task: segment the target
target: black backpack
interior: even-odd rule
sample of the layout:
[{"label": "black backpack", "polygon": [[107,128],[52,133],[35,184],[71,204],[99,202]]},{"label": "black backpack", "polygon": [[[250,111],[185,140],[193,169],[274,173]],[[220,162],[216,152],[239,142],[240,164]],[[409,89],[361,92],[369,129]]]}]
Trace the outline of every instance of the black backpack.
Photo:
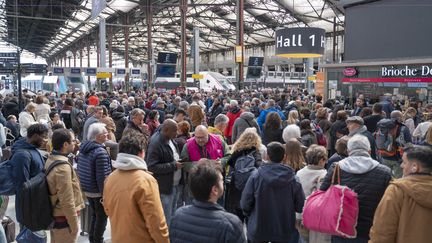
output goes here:
[{"label": "black backpack", "polygon": [[257,170],[255,166],[255,160],[254,156],[250,153],[237,158],[234,168],[232,179],[234,181],[234,185],[237,189],[241,191],[243,190],[245,186],[247,181],[252,173]]},{"label": "black backpack", "polygon": [[62,161],[58,160],[60,161],[55,161],[48,167],[46,171],[42,171],[34,177],[24,183],[21,193],[21,200],[19,206],[22,212],[22,222],[21,222],[24,226],[32,231],[46,230],[52,228],[54,221],[53,212],[53,208],[51,204],[50,195],[49,191],[48,184],[46,177],[51,171],[55,166],[62,164],[70,164],[66,161]]}]

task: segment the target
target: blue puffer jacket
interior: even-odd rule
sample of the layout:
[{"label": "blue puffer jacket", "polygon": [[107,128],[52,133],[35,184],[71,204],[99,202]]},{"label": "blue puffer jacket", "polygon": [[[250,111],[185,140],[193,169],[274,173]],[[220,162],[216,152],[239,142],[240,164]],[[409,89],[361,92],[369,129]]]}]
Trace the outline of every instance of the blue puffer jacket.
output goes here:
[{"label": "blue puffer jacket", "polygon": [[[20,205],[20,200],[22,187],[23,183],[40,173],[44,167],[44,160],[42,156],[34,145],[28,143],[26,138],[22,138],[14,143],[11,149],[12,155],[10,161],[13,166],[13,176],[15,180],[16,188],[16,194],[15,205]],[[19,207],[15,207],[16,213],[16,217],[18,222],[22,222],[22,213]]]},{"label": "blue puffer jacket", "polygon": [[267,115],[271,112],[275,112],[278,113],[282,121],[286,120],[286,118],[282,111],[281,111],[274,107],[270,107],[270,108],[261,111],[259,116],[257,120],[257,122],[260,128],[260,131],[263,131],[263,126],[266,120]]},{"label": "blue puffer jacket", "polygon": [[304,205],[305,197],[302,187],[293,169],[288,166],[278,163],[267,163],[261,165],[256,172],[251,175],[246,184],[241,197],[240,205],[244,213],[248,217],[247,234],[248,241],[256,242],[266,241],[291,242],[298,241],[298,234],[295,227],[295,213],[301,213]]},{"label": "blue puffer jacket", "polygon": [[80,152],[77,159],[78,169],[78,174],[81,186],[84,192],[93,193],[102,193],[103,191],[105,178],[112,172],[110,158],[107,151],[106,152],[105,146],[94,141],[87,141],[82,144],[80,148]]},{"label": "blue puffer jacket", "polygon": [[246,242],[243,230],[243,225],[237,216],[234,215],[225,211],[220,205],[207,202],[202,202],[194,200],[192,205],[182,207],[177,210],[171,221],[170,232],[170,238],[172,243],[244,243]]}]

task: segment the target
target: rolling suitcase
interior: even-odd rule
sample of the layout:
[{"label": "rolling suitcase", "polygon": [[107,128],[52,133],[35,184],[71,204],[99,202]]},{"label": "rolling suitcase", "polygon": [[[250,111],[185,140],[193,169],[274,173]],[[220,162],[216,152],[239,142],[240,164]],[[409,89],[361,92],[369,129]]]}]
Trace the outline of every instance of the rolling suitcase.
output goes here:
[{"label": "rolling suitcase", "polygon": [[81,230],[80,235],[83,236],[88,235],[91,225],[92,209],[91,209],[88,201],[86,199],[85,204],[85,208],[81,210],[80,214],[80,218]]}]

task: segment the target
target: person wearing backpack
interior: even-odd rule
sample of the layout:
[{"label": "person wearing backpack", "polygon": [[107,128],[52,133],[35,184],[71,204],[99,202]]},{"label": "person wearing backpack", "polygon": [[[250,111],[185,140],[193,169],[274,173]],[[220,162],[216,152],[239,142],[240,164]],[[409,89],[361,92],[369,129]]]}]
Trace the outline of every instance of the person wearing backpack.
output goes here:
[{"label": "person wearing backpack", "polygon": [[[402,122],[403,115],[401,111],[396,110],[392,111],[390,115],[391,119],[382,119],[377,125],[378,127],[376,135],[375,134],[377,143],[378,151],[382,157],[383,164],[389,167],[392,171],[393,176],[397,178],[402,178],[402,170],[400,166],[402,160],[403,150],[408,147],[412,146],[412,138],[408,127],[405,126]],[[382,135],[386,136],[387,139],[382,139]]]},{"label": "person wearing backpack", "polygon": [[[22,224],[23,215],[21,209],[18,205],[21,205],[21,194],[23,183],[29,180],[43,171],[45,162],[41,154],[38,150],[40,148],[45,148],[48,138],[48,129],[45,125],[37,123],[28,127],[27,132],[27,138],[22,138],[14,143],[11,149],[12,155],[9,162],[12,166],[12,171],[15,187],[15,191],[16,195],[15,200],[15,206],[16,218],[19,223]],[[24,231],[24,227],[21,227],[20,231]]]},{"label": "person wearing backpack", "polygon": [[225,206],[228,212],[232,213],[238,216],[243,223],[244,220],[244,216],[240,206],[241,195],[247,180],[250,176],[262,163],[262,158],[259,150],[261,146],[261,139],[257,132],[251,129],[248,129],[242,133],[233,146],[232,154],[227,163],[229,167],[228,177],[226,179],[227,186]]},{"label": "person wearing backpack", "polygon": [[333,171],[338,163],[340,170],[340,185],[347,186],[358,194],[359,209],[356,229],[357,233],[357,237],[352,239],[343,238],[336,236],[332,236],[332,243],[367,243],[369,239],[369,231],[371,227],[375,211],[391,179],[391,174],[390,169],[371,158],[371,146],[367,137],[357,134],[350,138],[347,144],[349,156],[330,167],[319,190],[326,191],[331,186]]},{"label": "person wearing backpack", "polygon": [[299,240],[299,234],[295,227],[296,216],[295,213],[301,213],[303,209],[305,198],[301,184],[295,176],[294,170],[288,166],[282,164],[285,158],[285,148],[280,142],[273,142],[267,145],[267,154],[270,162],[263,164],[249,177],[242,194],[240,205],[245,215],[248,219],[247,226],[247,237],[250,242],[282,242],[297,243]]},{"label": "person wearing backpack", "polygon": [[54,223],[53,227],[50,231],[51,235],[51,242],[72,243],[76,242],[79,227],[78,220],[78,212],[85,207],[80,187],[79,181],[74,169],[72,167],[67,156],[75,150],[75,137],[68,129],[58,129],[53,132],[52,139],[53,149],[52,153],[45,164],[45,171],[55,162],[62,161],[66,163],[56,165],[46,177],[49,189],[51,202],[53,209]]}]

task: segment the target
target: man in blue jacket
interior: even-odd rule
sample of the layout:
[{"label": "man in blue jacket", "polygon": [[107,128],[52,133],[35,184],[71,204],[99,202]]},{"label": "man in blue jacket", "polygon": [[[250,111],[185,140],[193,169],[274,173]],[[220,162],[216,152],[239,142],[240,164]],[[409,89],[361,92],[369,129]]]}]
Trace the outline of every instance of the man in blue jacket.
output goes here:
[{"label": "man in blue jacket", "polygon": [[[41,154],[37,149],[45,146],[48,138],[48,131],[47,127],[41,124],[32,124],[27,130],[27,138],[22,138],[14,143],[11,149],[12,155],[10,161],[13,166],[13,176],[15,180],[16,189],[16,193],[15,204],[20,206],[20,192],[21,192],[23,183],[29,180],[38,174],[43,170],[44,166],[44,160]],[[20,211],[20,207],[15,207],[16,211],[16,217],[18,222],[22,222],[22,212]]]},{"label": "man in blue jacket", "polygon": [[304,205],[305,197],[302,187],[292,168],[281,163],[285,157],[285,148],[280,142],[273,142],[267,145],[267,151],[268,157],[271,162],[261,165],[256,172],[250,176],[246,184],[241,198],[240,205],[244,213],[248,218],[247,229],[247,237],[250,242],[270,242],[275,243],[282,242],[297,243],[299,240],[299,234],[295,227],[295,213],[301,213]]},{"label": "man in blue jacket", "polygon": [[267,106],[268,108],[264,110],[261,111],[259,116],[257,120],[257,122],[259,126],[261,131],[263,131],[263,126],[266,120],[267,114],[271,112],[277,112],[281,119],[282,120],[286,120],[286,116],[283,113],[283,112],[276,108],[276,105],[274,100],[272,99],[271,98],[268,102]]},{"label": "man in blue jacket", "polygon": [[88,200],[93,213],[90,226],[89,239],[92,243],[103,243],[103,235],[106,228],[107,218],[102,203],[102,199],[105,180],[112,171],[110,158],[104,144],[107,140],[108,131],[103,123],[95,123],[90,125],[88,133],[88,141],[84,142],[80,147],[80,152],[77,159],[77,163],[78,175],[81,185],[83,191]]},{"label": "man in blue jacket", "polygon": [[218,199],[222,196],[224,191],[222,171],[221,167],[211,160],[203,159],[198,162],[197,168],[191,173],[189,178],[190,182],[190,189],[194,198],[192,205],[185,206],[178,209],[172,219],[170,230],[170,238],[172,243],[219,243],[223,242],[228,243],[244,243],[246,242],[243,230],[243,225],[239,218],[233,214],[226,212],[223,207],[217,204]]}]

